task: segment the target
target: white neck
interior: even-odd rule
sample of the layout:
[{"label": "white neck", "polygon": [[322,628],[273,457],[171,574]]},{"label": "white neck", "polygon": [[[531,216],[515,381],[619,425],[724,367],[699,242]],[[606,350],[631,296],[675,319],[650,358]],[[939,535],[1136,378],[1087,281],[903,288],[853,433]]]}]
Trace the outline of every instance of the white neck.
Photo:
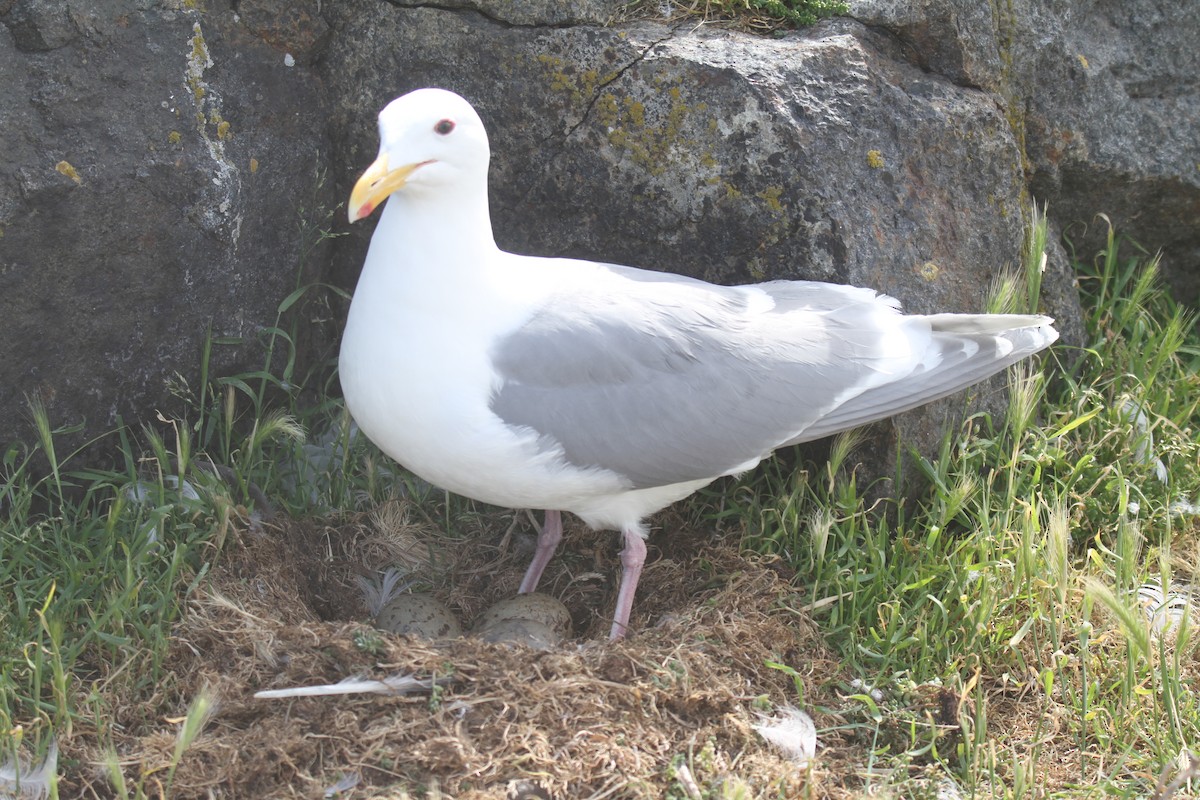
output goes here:
[{"label": "white neck", "polygon": [[473,270],[493,259],[497,249],[493,236],[486,190],[450,192],[446,187],[423,191],[417,187],[412,187],[414,191],[401,190],[388,199],[373,238],[372,249],[381,244],[393,252],[404,252],[410,260],[405,269],[417,269],[429,278],[435,273],[452,281],[460,276],[452,274],[458,266]]}]

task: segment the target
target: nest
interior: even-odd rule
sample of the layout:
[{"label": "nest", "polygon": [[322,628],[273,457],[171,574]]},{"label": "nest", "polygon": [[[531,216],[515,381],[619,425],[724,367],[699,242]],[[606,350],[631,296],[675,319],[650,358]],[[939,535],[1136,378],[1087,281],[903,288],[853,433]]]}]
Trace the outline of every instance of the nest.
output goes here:
[{"label": "nest", "polygon": [[[370,627],[355,577],[401,563],[451,606],[466,624],[487,605],[516,592],[533,532],[523,517],[473,517],[456,539],[410,522],[400,509],[386,509],[338,525],[292,520],[267,533],[243,532],[187,603],[156,694],[122,704],[110,732],[128,779],[153,787],[165,781],[182,718],[202,687],[216,699],[216,711],[181,760],[172,780],[172,798],[421,797],[484,798],[636,798],[665,796],[671,786],[690,796],[679,774],[682,766],[700,786],[737,785],[739,797],[840,795],[839,782],[822,780],[828,759],[800,766],[777,753],[752,729],[763,711],[799,702],[797,680],[809,700],[839,669],[801,609],[804,603],[779,561],[745,554],[708,532],[686,533],[679,519],[666,519],[653,536],[632,619],[634,635],[623,643],[605,641],[618,573],[617,537],[571,526],[541,589],[561,599],[572,612],[576,640],[544,652],[465,638],[433,641],[379,632]],[[399,673],[442,681],[434,691],[398,696],[362,695],[269,700],[254,698],[256,690],[337,682],[351,675],[383,678]],[[83,768],[64,777],[63,796],[110,796],[100,770]],[[98,746],[77,735],[63,748],[82,765],[103,763]],[[355,788],[337,795],[338,780]]]}]

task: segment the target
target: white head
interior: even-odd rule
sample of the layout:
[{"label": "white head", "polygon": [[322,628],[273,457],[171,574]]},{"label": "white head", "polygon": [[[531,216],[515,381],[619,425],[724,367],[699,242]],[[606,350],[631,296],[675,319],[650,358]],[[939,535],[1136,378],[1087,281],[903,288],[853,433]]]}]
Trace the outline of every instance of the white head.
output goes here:
[{"label": "white head", "polygon": [[367,216],[391,194],[402,189],[407,195],[436,190],[444,191],[465,188],[469,191],[485,191],[490,150],[486,132],[479,116],[466,100],[453,92],[434,88],[415,90],[393,101],[379,113],[380,148],[378,157],[357,181],[349,200],[349,220],[354,222]]}]

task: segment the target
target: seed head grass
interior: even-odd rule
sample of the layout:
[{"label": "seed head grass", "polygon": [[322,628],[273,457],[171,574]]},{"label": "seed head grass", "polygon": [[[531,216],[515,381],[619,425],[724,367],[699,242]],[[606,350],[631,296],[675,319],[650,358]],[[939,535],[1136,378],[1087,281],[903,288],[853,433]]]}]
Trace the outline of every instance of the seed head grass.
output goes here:
[{"label": "seed head grass", "polygon": [[[857,724],[870,733],[880,788],[901,770],[934,764],[966,792],[1003,797],[1150,792],[1162,770],[1186,769],[1200,733],[1195,607],[1200,461],[1196,317],[1173,302],[1156,279],[1158,262],[1110,231],[1106,248],[1093,260],[1077,264],[1089,338],[1083,350],[1063,348],[1011,370],[1009,412],[1000,424],[983,414],[970,417],[933,458],[911,454],[930,487],[913,505],[894,500],[890,514],[869,508],[852,472],[853,456],[810,467],[820,480],[771,466],[732,489],[742,506],[747,546],[787,556],[810,586],[814,619],[850,670],[885,692],[886,700],[864,710]],[[1043,262],[1040,245],[1027,249],[1024,275],[1000,281],[998,308],[1033,312],[1037,294],[1022,285],[1039,279]],[[907,699],[935,687],[955,698],[945,719],[914,718]],[[1184,610],[1180,624],[1160,630],[1152,624],[1156,609],[1138,599],[1146,584]],[[1044,220],[1034,217],[1031,240],[1044,242]]]}]

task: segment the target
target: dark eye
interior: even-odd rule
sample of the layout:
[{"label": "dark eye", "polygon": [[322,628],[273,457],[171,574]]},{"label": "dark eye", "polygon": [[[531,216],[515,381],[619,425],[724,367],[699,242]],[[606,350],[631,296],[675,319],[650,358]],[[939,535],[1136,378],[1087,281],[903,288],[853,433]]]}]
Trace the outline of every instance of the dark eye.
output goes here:
[{"label": "dark eye", "polygon": [[455,129],[455,122],[450,119],[443,119],[435,124],[434,129],[435,132],[440,135],[448,135]]}]

